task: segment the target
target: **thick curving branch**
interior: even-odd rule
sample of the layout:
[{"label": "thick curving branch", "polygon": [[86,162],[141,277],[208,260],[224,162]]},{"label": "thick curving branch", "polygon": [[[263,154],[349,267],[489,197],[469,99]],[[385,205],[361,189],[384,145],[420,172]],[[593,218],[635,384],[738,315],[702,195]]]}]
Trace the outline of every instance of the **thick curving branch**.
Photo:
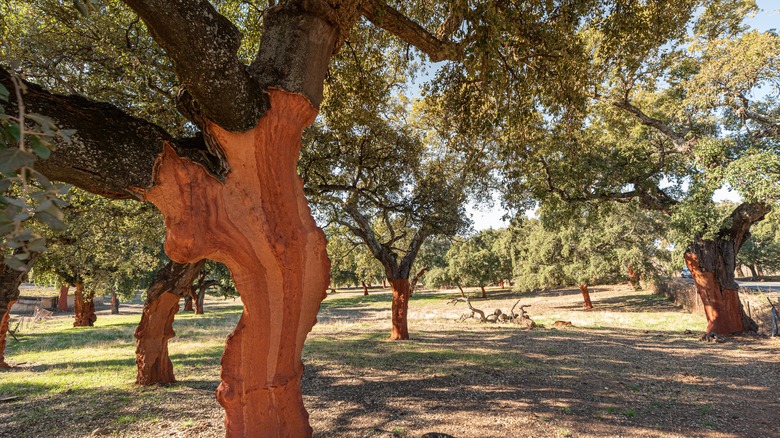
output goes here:
[{"label": "thick curving branch", "polygon": [[[188,157],[214,172],[213,157],[208,153],[202,138],[175,140],[162,128],[148,121],[131,116],[111,104],[97,102],[75,95],[62,95],[50,93],[37,85],[24,81],[26,91],[22,96],[27,112],[35,113],[51,118],[58,127],[77,130],[69,143],[56,142],[57,148],[48,159],[36,162],[34,168],[51,179],[69,183],[94,193],[115,198],[127,198],[140,197],[140,191],[152,186],[155,161],[161,152],[164,141],[172,144],[180,155]],[[17,116],[16,97],[12,94],[8,102],[3,104],[6,114]],[[0,83],[12,90],[10,73],[0,66]]]},{"label": "thick curving branch", "polygon": [[233,131],[244,131],[253,127],[271,104],[257,82],[253,80],[236,56],[241,43],[241,35],[237,28],[226,18],[218,13],[207,0],[123,0],[126,4],[136,12],[146,24],[156,41],[166,52],[173,62],[177,76],[183,85],[196,100],[204,116],[223,128]]},{"label": "thick curving branch", "polygon": [[[429,56],[430,62],[437,62],[445,60],[457,60],[463,55],[457,44],[439,38],[428,31],[417,23],[384,2],[380,0],[365,0],[361,6],[361,11],[365,17],[375,25],[398,37],[404,41],[414,46]],[[439,32],[441,36],[446,36],[452,27],[460,24],[463,18],[457,13],[445,22]]]}]

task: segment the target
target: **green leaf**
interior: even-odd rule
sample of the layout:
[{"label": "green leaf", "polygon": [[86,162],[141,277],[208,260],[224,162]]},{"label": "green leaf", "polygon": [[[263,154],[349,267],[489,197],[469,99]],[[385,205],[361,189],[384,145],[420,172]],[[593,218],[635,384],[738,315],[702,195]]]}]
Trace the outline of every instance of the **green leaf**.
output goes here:
[{"label": "green leaf", "polygon": [[73,0],[73,3],[76,8],[84,17],[88,17],[88,12],[86,7],[82,1],[78,0]]},{"label": "green leaf", "polygon": [[44,238],[39,238],[29,242],[27,246],[30,251],[36,252],[40,253],[45,251],[47,249],[46,244],[46,239]]},{"label": "green leaf", "polygon": [[0,85],[0,101],[2,101],[7,102],[9,97],[9,92],[7,88],[1,84]]},{"label": "green leaf", "polygon": [[23,271],[25,272],[29,270],[27,264],[11,256],[6,256],[4,259],[4,263],[8,266],[15,270],[19,271]]},{"label": "green leaf", "polygon": [[42,159],[47,159],[51,154],[51,150],[48,145],[48,144],[41,140],[40,137],[35,136],[30,138],[30,143],[31,148],[36,155]]},{"label": "green leaf", "polygon": [[58,231],[66,229],[67,227],[61,220],[48,212],[38,212],[35,217],[39,220],[47,225],[52,229]]},{"label": "green leaf", "polygon": [[23,167],[29,167],[34,163],[36,159],[35,155],[17,148],[9,148],[7,149],[0,150],[0,173],[9,173],[16,172]]}]

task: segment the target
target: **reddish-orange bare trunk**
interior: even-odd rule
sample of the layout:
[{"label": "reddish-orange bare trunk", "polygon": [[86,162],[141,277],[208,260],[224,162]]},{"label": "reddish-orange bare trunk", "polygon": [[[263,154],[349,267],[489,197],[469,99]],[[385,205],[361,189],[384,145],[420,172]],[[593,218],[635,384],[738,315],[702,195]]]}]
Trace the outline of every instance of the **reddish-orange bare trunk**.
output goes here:
[{"label": "reddish-orange bare trunk", "polygon": [[584,284],[580,284],[579,288],[583,296],[584,301],[586,310],[589,310],[593,308],[590,297],[589,293],[588,286]]},{"label": "reddish-orange bare trunk", "polygon": [[390,281],[392,292],[392,328],[390,338],[394,340],[405,340],[409,338],[407,318],[408,310],[408,305],[410,294],[410,284],[408,278],[402,278]]},{"label": "reddish-orange bare trunk", "polygon": [[745,330],[742,307],[737,290],[721,289],[720,285],[712,272],[706,272],[701,269],[696,255],[689,252],[685,254],[686,264],[691,272],[697,288],[697,292],[702,301],[708,323],[706,332],[721,335],[730,335],[736,333],[743,333]]},{"label": "reddish-orange bare trunk", "polygon": [[93,294],[89,294],[85,295],[83,292],[83,282],[76,282],[75,303],[74,307],[75,313],[74,327],[93,326],[97,318],[95,314],[94,303],[94,298]]},{"label": "reddish-orange bare trunk", "polygon": [[639,290],[640,286],[640,278],[638,274],[634,271],[631,265],[628,265],[627,269],[627,273],[629,278],[629,281],[632,286],[635,290]]},{"label": "reddish-orange bare trunk", "polygon": [[142,317],[140,322],[134,333],[137,345],[136,353],[137,373],[137,384],[143,385],[158,384],[171,384],[175,382],[173,367],[168,355],[168,340],[176,336],[173,327],[174,316],[179,310],[178,302],[180,297],[172,293],[165,292],[159,298],[144,306]]},{"label": "reddish-orange bare trunk", "polygon": [[364,296],[368,296],[368,290],[367,286],[365,282],[361,282],[363,290],[363,292]]},{"label": "reddish-orange bare trunk", "polygon": [[5,362],[4,357],[4,353],[7,341],[7,338],[9,327],[10,309],[17,300],[11,300],[5,309],[2,309],[4,315],[0,319],[0,368],[8,368],[11,366]]},{"label": "reddish-orange bare trunk", "polygon": [[481,286],[482,298],[487,298],[486,293],[485,287],[483,286]]},{"label": "reddish-orange bare trunk", "polygon": [[69,284],[63,284],[60,289],[59,294],[57,307],[59,311],[67,312],[69,309],[67,299],[69,288]]},{"label": "reddish-orange bare trunk", "polygon": [[167,144],[157,167],[156,184],[146,195],[162,212],[166,223],[166,253],[179,263],[209,258],[226,264],[231,272],[245,309],[234,332],[228,338],[222,361],[222,382],[217,390],[217,399],[226,411],[225,423],[227,436],[272,436],[307,437],[312,433],[303,403],[300,384],[303,369],[301,353],[306,336],[316,321],[316,315],[329,281],[329,263],[325,249],[325,236],[315,224],[303,192],[303,185],[296,172],[302,130],[314,120],[316,111],[304,96],[270,89],[271,107],[252,130],[234,134],[209,123],[206,127],[223,149],[231,170],[222,183],[189,159],[178,157]]},{"label": "reddish-orange bare trunk", "polygon": [[465,298],[465,293],[462,287],[461,287],[458,283],[457,286],[461,294],[461,296]]}]

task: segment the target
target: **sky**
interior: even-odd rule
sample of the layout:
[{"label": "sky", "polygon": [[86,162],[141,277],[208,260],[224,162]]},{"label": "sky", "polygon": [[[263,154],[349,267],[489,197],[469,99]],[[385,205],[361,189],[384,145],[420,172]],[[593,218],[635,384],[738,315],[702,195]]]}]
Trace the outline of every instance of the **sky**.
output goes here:
[{"label": "sky", "polygon": [[[482,207],[478,208],[473,205],[467,205],[466,210],[471,217],[473,222],[473,227],[476,231],[491,228],[502,228],[509,224],[501,218],[507,212],[501,205],[496,196],[492,207]],[[757,4],[763,10],[746,22],[752,27],[761,31],[780,28],[780,0],[758,0]],[[723,187],[714,193],[713,199],[718,202],[726,200],[734,202],[739,202],[740,198],[738,194],[727,187]]]}]

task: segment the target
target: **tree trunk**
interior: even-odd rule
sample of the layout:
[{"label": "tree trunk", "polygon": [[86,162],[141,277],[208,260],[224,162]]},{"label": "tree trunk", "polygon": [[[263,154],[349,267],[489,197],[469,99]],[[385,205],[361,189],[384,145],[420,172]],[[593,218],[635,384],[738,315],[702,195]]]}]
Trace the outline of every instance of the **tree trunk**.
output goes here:
[{"label": "tree trunk", "polygon": [[194,288],[190,288],[190,290],[186,296],[185,294],[184,309],[186,311],[194,311],[193,304],[194,301],[196,301],[197,297],[194,292]]},{"label": "tree trunk", "polygon": [[486,286],[479,286],[481,287],[482,297],[483,298],[487,298],[485,287]]},{"label": "tree trunk", "polygon": [[499,286],[502,290],[505,286],[505,282],[504,280],[500,280],[498,283]]},{"label": "tree trunk", "polygon": [[94,301],[94,292],[84,294],[83,287],[83,282],[77,280],[76,284],[75,299],[75,318],[73,326],[76,327],[93,326],[97,318],[95,314]]},{"label": "tree trunk", "polygon": [[2,318],[0,318],[0,368],[10,368],[10,365],[5,362],[4,357],[4,353],[6,345],[9,326],[10,312],[11,308],[16,301],[16,299],[9,301],[7,305],[0,309],[3,313]]},{"label": "tree trunk", "polygon": [[401,278],[390,281],[392,292],[392,326],[390,339],[395,340],[405,340],[409,339],[407,318],[408,312],[408,305],[410,294],[410,284],[408,278]]},{"label": "tree trunk", "polygon": [[771,210],[771,206],[761,203],[742,203],[732,213],[729,219],[715,237],[708,239],[697,238],[685,256],[686,264],[691,272],[704,307],[708,323],[706,334],[713,333],[720,335],[742,334],[746,331],[757,331],[758,325],[744,312],[738,293],[738,286],[734,278],[736,256],[745,240],[750,236],[749,230],[752,225],[761,220]]},{"label": "tree trunk", "polygon": [[593,308],[590,297],[588,287],[586,284],[581,284],[579,287],[583,297],[585,305],[585,310],[589,310]]},{"label": "tree trunk", "polygon": [[61,286],[58,299],[58,303],[57,307],[58,311],[67,312],[69,309],[67,301],[68,294],[69,288],[69,284],[66,283]]},{"label": "tree trunk", "polygon": [[112,292],[110,307],[111,309],[111,314],[119,314],[119,309],[120,301],[116,294],[116,292]]},{"label": "tree trunk", "polygon": [[324,233],[316,226],[303,191],[303,184],[295,170],[300,149],[302,129],[314,120],[317,111],[304,96],[269,88],[270,108],[260,119],[256,127],[242,133],[229,132],[207,121],[206,130],[221,146],[231,170],[221,182],[200,165],[179,156],[167,144],[158,163],[155,185],[146,195],[163,213],[167,230],[165,249],[170,258],[180,262],[209,258],[228,265],[245,309],[234,332],[228,338],[222,360],[222,381],[217,390],[217,399],[226,411],[226,436],[276,436],[307,437],[312,433],[303,403],[300,382],[303,371],[301,352],[306,336],[316,322],[316,315],[329,282],[329,267]]},{"label": "tree trunk", "polygon": [[205,294],[208,287],[209,286],[203,285],[198,290],[197,298],[195,301],[195,314],[200,315],[204,314],[204,304]]},{"label": "tree trunk", "polygon": [[749,264],[751,265],[747,265],[751,273],[751,279],[756,280],[758,279],[758,275],[757,271],[756,266],[755,264]]},{"label": "tree trunk", "polygon": [[419,280],[429,269],[428,267],[424,267],[419,271],[418,272],[413,278],[410,285],[410,291],[412,295],[413,293]]},{"label": "tree trunk", "polygon": [[382,281],[383,283],[383,288],[387,288],[387,281],[384,277]]},{"label": "tree trunk", "polygon": [[168,340],[176,335],[173,329],[174,316],[179,310],[178,302],[181,296],[168,292],[164,292],[157,298],[144,307],[142,318],[135,332],[137,343],[136,355],[137,371],[136,384],[145,385],[161,384],[165,385],[175,383],[173,367],[168,355]]},{"label": "tree trunk", "polygon": [[459,290],[461,294],[461,296],[465,298],[465,293],[463,289],[459,283],[456,283],[456,285]]},{"label": "tree trunk", "polygon": [[628,273],[629,281],[633,288],[638,291],[641,290],[640,279],[639,275],[634,271],[631,265],[628,265],[627,269]]},{"label": "tree trunk", "polygon": [[363,281],[361,281],[362,289],[363,287],[363,292],[364,296],[368,296],[369,295],[367,286],[365,282]]},{"label": "tree trunk", "polygon": [[179,310],[178,302],[180,298],[192,290],[191,285],[205,263],[205,259],[194,263],[177,263],[172,261],[157,272],[147,292],[141,320],[134,333],[136,340],[136,354],[137,374],[136,383],[140,385],[171,384],[175,382],[172,364],[168,355],[168,340],[176,335],[173,329],[174,316]]}]

